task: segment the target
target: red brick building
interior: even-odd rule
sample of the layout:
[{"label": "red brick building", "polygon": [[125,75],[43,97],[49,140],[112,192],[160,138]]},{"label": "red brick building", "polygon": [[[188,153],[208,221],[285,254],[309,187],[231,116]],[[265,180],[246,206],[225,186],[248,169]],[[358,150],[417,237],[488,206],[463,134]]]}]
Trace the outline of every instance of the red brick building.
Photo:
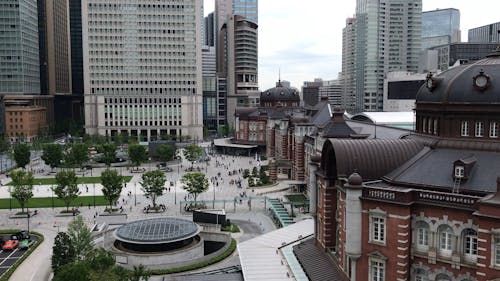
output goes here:
[{"label": "red brick building", "polygon": [[417,130],[396,140],[368,139],[326,139],[321,154],[311,158],[309,176],[311,211],[315,219],[315,240],[317,248],[326,253],[333,262],[332,267],[324,270],[336,270],[346,280],[390,281],[394,280],[431,281],[499,281],[500,277],[500,144],[498,136],[498,125],[500,121],[500,52],[496,52],[483,60],[451,69],[436,76],[429,75],[425,85],[419,91],[416,101]]}]

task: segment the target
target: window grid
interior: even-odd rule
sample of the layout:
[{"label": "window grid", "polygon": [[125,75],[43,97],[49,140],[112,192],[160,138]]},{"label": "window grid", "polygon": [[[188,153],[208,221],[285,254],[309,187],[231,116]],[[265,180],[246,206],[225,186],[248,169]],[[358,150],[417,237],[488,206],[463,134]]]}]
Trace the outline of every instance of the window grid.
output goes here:
[{"label": "window grid", "polygon": [[418,237],[417,242],[419,246],[428,246],[428,234],[429,234],[427,229],[425,228],[419,228],[418,231]]},{"label": "window grid", "polygon": [[384,243],[385,241],[385,218],[377,217],[373,216],[375,217],[372,217],[372,240],[377,242],[381,242]]},{"label": "window grid", "polygon": [[495,260],[494,262],[495,266],[500,266],[500,236],[495,236],[494,239],[494,254]]},{"label": "window grid", "polygon": [[441,233],[440,249],[446,251],[451,251],[452,249],[452,242],[453,234],[447,230],[446,230],[442,232]]},{"label": "window grid", "polygon": [[475,125],[475,137],[483,137],[484,135],[484,122],[476,122]]},{"label": "window grid", "polygon": [[465,236],[465,254],[475,256],[477,255],[477,245],[478,247],[477,235],[470,234]]},{"label": "window grid", "polygon": [[376,259],[372,259],[370,265],[371,271],[370,269],[371,275],[370,281],[384,281],[385,279],[385,263],[381,260]]},{"label": "window grid", "polygon": [[468,121],[462,121],[461,124],[461,136],[469,136]]},{"label": "window grid", "polygon": [[498,122],[490,122],[490,134],[489,134],[491,138],[498,138]]}]

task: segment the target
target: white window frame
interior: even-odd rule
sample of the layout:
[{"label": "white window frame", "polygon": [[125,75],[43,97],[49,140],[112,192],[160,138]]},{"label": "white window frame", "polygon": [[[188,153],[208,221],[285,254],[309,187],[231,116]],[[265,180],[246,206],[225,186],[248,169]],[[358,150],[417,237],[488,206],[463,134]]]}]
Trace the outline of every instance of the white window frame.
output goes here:
[{"label": "white window frame", "polygon": [[420,250],[427,250],[429,247],[429,229],[425,227],[420,227],[418,228],[417,229],[417,234],[416,232],[417,237],[416,238],[417,244],[417,248]]},{"label": "white window frame", "polygon": [[493,245],[492,258],[493,260],[492,265],[496,267],[500,267],[500,234],[495,234],[497,235],[493,235],[492,239]]},{"label": "white window frame", "polygon": [[490,138],[498,138],[498,130],[499,132],[498,122],[494,121],[490,122],[490,130],[489,134]]},{"label": "white window frame", "polygon": [[423,133],[426,133],[427,131],[427,118],[424,117],[422,123],[423,127],[422,129]]},{"label": "white window frame", "polygon": [[370,257],[369,262],[369,280],[372,281],[385,281],[385,275],[386,277],[385,270],[385,260],[377,258]]},{"label": "white window frame", "polygon": [[477,121],[479,122],[475,122],[475,137],[483,137],[484,135],[484,122],[482,121]]},{"label": "white window frame", "polygon": [[469,127],[468,129],[469,122],[467,121],[462,121],[461,124],[461,136],[469,136]]},{"label": "white window frame", "polygon": [[379,215],[371,215],[370,218],[370,242],[380,243],[385,245],[386,239],[386,217]]},{"label": "white window frame", "polygon": [[466,260],[471,262],[475,262],[477,261],[478,247],[478,238],[477,233],[466,233],[464,237],[464,256]]},{"label": "white window frame", "polygon": [[439,234],[439,250],[441,255],[447,257],[451,256],[451,254],[453,250],[453,240],[455,237],[454,233],[448,228],[447,228],[443,230],[445,231],[440,231]]},{"label": "white window frame", "polygon": [[436,119],[434,119],[433,123],[434,121],[433,131],[434,135],[437,135],[438,127],[438,120]]},{"label": "white window frame", "polygon": [[455,178],[463,178],[465,175],[465,170],[464,166],[458,165],[456,166],[455,167],[454,172]]}]

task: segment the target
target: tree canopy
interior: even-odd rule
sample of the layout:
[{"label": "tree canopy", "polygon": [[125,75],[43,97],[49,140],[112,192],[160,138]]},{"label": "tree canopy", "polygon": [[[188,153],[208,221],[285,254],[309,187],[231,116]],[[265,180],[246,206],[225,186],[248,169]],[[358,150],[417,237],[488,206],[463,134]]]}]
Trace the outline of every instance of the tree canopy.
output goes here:
[{"label": "tree canopy", "polygon": [[51,263],[52,269],[56,275],[60,268],[65,265],[71,263],[75,261],[75,251],[71,240],[69,236],[64,232],[59,232],[55,238],[54,243],[53,249],[53,253],[51,259]]},{"label": "tree canopy", "polygon": [[175,154],[175,150],[176,150],[174,146],[165,144],[162,144],[158,146],[156,151],[159,159],[160,161],[164,162],[172,160]]},{"label": "tree canopy", "polygon": [[111,164],[111,163],[115,162],[116,158],[116,145],[109,143],[105,144],[103,144],[97,147],[97,151],[100,153],[102,153],[101,160],[103,162],[109,167]]},{"label": "tree canopy", "polygon": [[43,153],[41,157],[45,164],[49,165],[52,169],[59,166],[63,158],[63,150],[60,144],[48,144],[43,147]]},{"label": "tree canopy", "polygon": [[82,143],[83,144],[73,144],[69,149],[66,155],[65,161],[69,163],[69,164],[73,164],[78,166],[80,167],[86,162],[89,160],[88,150],[88,146],[86,144]]},{"label": "tree canopy", "polygon": [[119,198],[122,189],[123,177],[119,175],[117,171],[108,169],[101,173],[101,182],[103,187],[102,190],[104,196],[108,201],[110,205],[109,213],[110,211],[111,213],[113,204]]},{"label": "tree canopy", "polygon": [[156,199],[162,195],[164,191],[165,187],[166,178],[164,172],[156,170],[145,172],[142,176],[142,182],[141,180],[142,189],[145,195],[152,200],[153,206],[156,207]]},{"label": "tree canopy", "polygon": [[67,211],[69,211],[69,207],[72,201],[77,198],[80,193],[77,184],[77,179],[76,175],[74,171],[62,171],[57,173],[55,177],[57,184],[55,188],[54,187],[54,192],[60,199],[64,201]]},{"label": "tree canopy", "polygon": [[195,144],[188,144],[184,149],[184,154],[187,160],[192,162],[198,160],[199,160],[202,155],[202,148],[199,146]]},{"label": "tree canopy", "polygon": [[183,174],[185,175],[181,178],[181,182],[184,186],[183,185],[183,189],[192,194],[194,194],[195,198],[195,202],[196,202],[198,194],[199,194],[208,190],[209,184],[208,180],[203,173],[197,172],[193,172],[191,173]]},{"label": "tree canopy", "polygon": [[134,165],[134,166],[138,167],[144,162],[148,159],[146,152],[146,148],[144,146],[137,144],[132,144],[128,146],[128,154],[131,161]]},{"label": "tree canopy", "polygon": [[34,178],[32,173],[22,169],[13,170],[10,174],[12,180],[10,184],[12,187],[10,191],[12,197],[16,199],[19,203],[22,209],[22,212],[24,212],[24,208],[27,202],[33,195],[33,190]]},{"label": "tree canopy", "polygon": [[70,239],[73,246],[75,255],[75,259],[80,261],[85,259],[89,257],[92,252],[93,248],[92,246],[93,244],[90,230],[87,226],[83,220],[82,216],[76,216],[68,225],[68,229],[67,233]]},{"label": "tree canopy", "polygon": [[13,156],[16,163],[18,167],[23,168],[30,162],[30,147],[26,144],[22,143],[14,146]]}]

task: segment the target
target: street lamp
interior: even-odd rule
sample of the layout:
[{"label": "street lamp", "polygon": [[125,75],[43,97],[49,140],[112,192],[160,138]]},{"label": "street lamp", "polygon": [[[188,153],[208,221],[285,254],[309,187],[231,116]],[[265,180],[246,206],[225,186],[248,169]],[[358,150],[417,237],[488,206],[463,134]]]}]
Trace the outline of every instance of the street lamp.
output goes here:
[{"label": "street lamp", "polygon": [[137,183],[134,183],[134,205],[137,206],[137,196],[136,189]]},{"label": "street lamp", "polygon": [[55,187],[51,186],[51,194],[52,208],[54,211],[54,188]]},{"label": "street lamp", "polygon": [[93,183],[93,196],[94,210],[96,206],[95,193],[95,183]]}]

